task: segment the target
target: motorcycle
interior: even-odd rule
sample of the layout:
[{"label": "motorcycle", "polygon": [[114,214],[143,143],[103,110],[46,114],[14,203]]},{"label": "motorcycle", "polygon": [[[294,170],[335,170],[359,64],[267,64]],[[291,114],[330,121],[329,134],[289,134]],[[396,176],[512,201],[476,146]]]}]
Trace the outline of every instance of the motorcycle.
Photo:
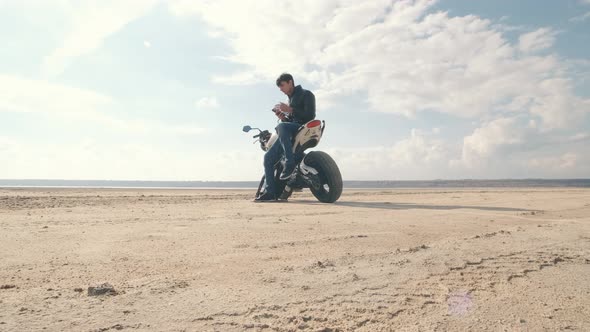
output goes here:
[{"label": "motorcycle", "polygon": [[[306,154],[306,150],[316,147],[319,143],[325,128],[325,121],[313,120],[302,125],[293,139],[293,149],[296,165],[295,169],[289,179],[281,181],[279,177],[285,165],[284,155],[274,166],[275,170],[275,197],[285,201],[295,192],[299,192],[308,187],[312,193],[321,203],[335,203],[341,195],[343,188],[342,176],[336,163],[330,155],[321,151],[312,151]],[[258,134],[253,136],[263,151],[268,151],[273,144],[278,144],[278,135],[276,131],[272,133],[267,130],[262,130],[248,125],[243,127],[243,131],[247,133],[253,130],[258,130]],[[265,188],[265,176],[263,175],[256,193],[257,198]]]}]

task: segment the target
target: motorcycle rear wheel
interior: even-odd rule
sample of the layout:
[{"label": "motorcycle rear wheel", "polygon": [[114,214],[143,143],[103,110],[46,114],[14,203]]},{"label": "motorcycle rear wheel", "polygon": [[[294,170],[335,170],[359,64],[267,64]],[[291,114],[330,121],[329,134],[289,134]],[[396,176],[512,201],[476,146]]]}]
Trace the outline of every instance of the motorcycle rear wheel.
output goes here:
[{"label": "motorcycle rear wheel", "polygon": [[327,153],[320,151],[312,151],[306,156],[305,163],[309,166],[315,168],[318,172],[319,184],[316,186],[311,186],[310,189],[312,193],[320,202],[327,203],[334,203],[340,198],[343,189],[343,185],[341,173],[336,163]]}]

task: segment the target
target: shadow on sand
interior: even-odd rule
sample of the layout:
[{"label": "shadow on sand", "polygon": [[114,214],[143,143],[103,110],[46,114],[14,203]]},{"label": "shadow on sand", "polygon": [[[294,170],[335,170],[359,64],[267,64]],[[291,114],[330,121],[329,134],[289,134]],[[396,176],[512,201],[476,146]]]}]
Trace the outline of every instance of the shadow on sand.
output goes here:
[{"label": "shadow on sand", "polygon": [[[529,209],[525,209],[504,207],[482,206],[473,206],[465,205],[467,206],[455,205],[431,205],[408,203],[377,202],[355,202],[339,201],[333,204],[339,206],[376,209],[398,210],[415,209],[438,210],[469,209],[474,209],[488,211],[519,212],[531,211]],[[303,204],[307,205],[324,204],[316,201],[306,200],[294,200],[288,202],[291,204]]]}]

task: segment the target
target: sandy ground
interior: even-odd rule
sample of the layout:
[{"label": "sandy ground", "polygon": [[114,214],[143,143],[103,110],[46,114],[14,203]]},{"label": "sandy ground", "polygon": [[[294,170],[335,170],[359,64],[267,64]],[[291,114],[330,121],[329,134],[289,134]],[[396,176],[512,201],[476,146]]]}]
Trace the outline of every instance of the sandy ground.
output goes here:
[{"label": "sandy ground", "polygon": [[[426,190],[346,191],[337,205],[318,204],[309,194],[297,193],[289,203],[257,204],[250,202],[251,191],[174,190],[0,189],[0,331],[325,331],[546,331],[567,330],[590,331],[590,190],[586,189],[448,189]],[[117,295],[88,296],[87,289],[108,281],[117,291]]]}]

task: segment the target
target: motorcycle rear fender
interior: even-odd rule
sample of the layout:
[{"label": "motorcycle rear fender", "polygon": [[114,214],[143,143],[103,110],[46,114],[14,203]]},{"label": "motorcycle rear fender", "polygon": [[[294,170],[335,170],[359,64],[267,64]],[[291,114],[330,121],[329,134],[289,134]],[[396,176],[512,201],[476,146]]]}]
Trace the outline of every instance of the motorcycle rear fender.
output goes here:
[{"label": "motorcycle rear fender", "polygon": [[[318,145],[323,133],[325,126],[325,122],[318,120],[313,120],[301,126],[298,131],[294,138],[293,143],[293,149],[294,153],[298,153],[314,147]],[[265,144],[264,149],[266,152],[274,144],[275,144],[278,138],[278,135],[275,130],[272,135],[268,142]]]}]

